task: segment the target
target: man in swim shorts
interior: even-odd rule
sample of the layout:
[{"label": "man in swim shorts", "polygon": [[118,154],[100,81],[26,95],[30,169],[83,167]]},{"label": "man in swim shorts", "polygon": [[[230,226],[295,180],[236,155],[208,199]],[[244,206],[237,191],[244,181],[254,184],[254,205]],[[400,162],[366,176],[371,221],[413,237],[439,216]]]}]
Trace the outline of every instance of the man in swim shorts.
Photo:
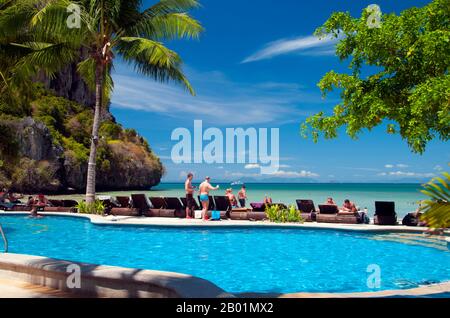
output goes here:
[{"label": "man in swim shorts", "polygon": [[207,214],[209,207],[209,191],[214,190],[218,190],[219,188],[219,184],[215,187],[211,186],[210,181],[210,177],[206,177],[204,182],[201,183],[199,189],[200,197],[200,201],[202,205],[202,216],[203,220],[207,220],[209,219]]}]

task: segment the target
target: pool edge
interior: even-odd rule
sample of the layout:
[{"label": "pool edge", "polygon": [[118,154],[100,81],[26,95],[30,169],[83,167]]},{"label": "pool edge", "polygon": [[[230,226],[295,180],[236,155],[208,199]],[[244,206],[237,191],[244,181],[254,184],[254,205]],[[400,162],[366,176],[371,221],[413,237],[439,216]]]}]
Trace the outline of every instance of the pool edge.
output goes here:
[{"label": "pool edge", "polygon": [[[423,227],[413,227],[401,225],[387,226],[383,226],[371,224],[347,224],[325,223],[308,222],[302,223],[286,223],[282,224],[263,221],[226,220],[205,222],[200,220],[193,219],[193,220],[170,218],[160,218],[156,217],[152,218],[144,217],[105,216],[74,213],[43,212],[39,214],[46,216],[71,217],[88,219],[91,223],[96,225],[125,226],[173,227],[176,228],[273,228],[296,229],[315,229],[332,230],[354,232],[379,233],[387,233],[385,232],[398,233],[404,232],[411,233],[422,233],[429,228]],[[0,211],[0,215],[28,215],[30,212],[18,212]],[[443,232],[446,237],[450,236],[450,230]]]}]

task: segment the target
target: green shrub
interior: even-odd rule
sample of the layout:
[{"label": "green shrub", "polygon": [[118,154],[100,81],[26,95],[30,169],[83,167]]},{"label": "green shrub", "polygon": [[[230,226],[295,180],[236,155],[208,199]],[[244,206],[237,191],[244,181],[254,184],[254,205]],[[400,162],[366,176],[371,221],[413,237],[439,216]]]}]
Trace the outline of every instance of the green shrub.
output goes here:
[{"label": "green shrub", "polygon": [[89,204],[84,201],[79,202],[76,207],[78,211],[78,213],[85,214],[103,215],[105,211],[105,207],[102,201],[97,200],[93,203],[89,203]]},{"label": "green shrub", "polygon": [[110,121],[105,121],[101,126],[99,130],[100,137],[101,136],[106,138],[109,140],[113,140],[120,139],[120,136],[122,132],[122,127],[119,125]]},{"label": "green shrub", "polygon": [[299,210],[297,210],[295,206],[291,205],[288,209],[281,208],[281,206],[276,204],[266,207],[266,211],[265,211],[268,218],[271,222],[280,223],[295,223],[302,222],[304,221]]},{"label": "green shrub", "polygon": [[89,149],[84,146],[83,144],[79,143],[75,140],[72,137],[68,138],[63,137],[64,148],[68,151],[72,151],[75,159],[76,159],[77,163],[84,163],[88,162],[89,154]]}]

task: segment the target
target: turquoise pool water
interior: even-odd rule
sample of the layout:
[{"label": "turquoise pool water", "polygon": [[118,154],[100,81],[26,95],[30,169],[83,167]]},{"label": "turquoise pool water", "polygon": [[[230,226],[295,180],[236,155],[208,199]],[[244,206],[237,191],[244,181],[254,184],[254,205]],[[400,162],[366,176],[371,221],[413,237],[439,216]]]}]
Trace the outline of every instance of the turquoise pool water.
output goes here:
[{"label": "turquoise pool water", "polygon": [[[410,288],[423,284],[450,280],[450,252],[447,250],[380,240],[380,235],[321,230],[269,229],[239,228],[231,229],[173,228],[122,226],[100,226],[91,224],[89,220],[80,218],[51,216],[40,219],[30,219],[22,215],[0,215],[0,221],[8,237],[10,253],[30,254],[91,263],[186,273],[209,280],[229,292],[350,292]],[[367,266],[377,264],[381,270],[381,284],[379,289],[372,289],[367,286]]]}]

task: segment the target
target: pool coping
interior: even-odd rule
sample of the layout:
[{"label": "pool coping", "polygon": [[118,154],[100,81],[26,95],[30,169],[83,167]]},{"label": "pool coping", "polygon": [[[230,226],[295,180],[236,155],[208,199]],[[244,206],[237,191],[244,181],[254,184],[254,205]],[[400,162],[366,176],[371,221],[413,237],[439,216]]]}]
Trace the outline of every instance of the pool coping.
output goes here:
[{"label": "pool coping", "polygon": [[[263,228],[315,229],[334,230],[360,232],[370,232],[374,233],[381,232],[398,232],[421,233],[429,229],[426,227],[415,227],[400,225],[395,225],[353,224],[323,223],[312,222],[296,223],[275,223],[267,221],[226,220],[216,221],[204,221],[197,219],[184,219],[174,218],[152,217],[105,216],[97,215],[74,213],[52,212],[39,212],[39,214],[46,216],[55,216],[72,217],[89,219],[92,224],[99,225],[143,226],[166,227],[189,228]],[[0,211],[0,215],[29,215],[29,212],[5,211]],[[450,236],[450,230],[444,230],[444,236]]]},{"label": "pool coping", "polygon": [[[149,270],[145,270],[90,264],[53,259],[45,257],[7,253],[0,255],[0,271],[8,271],[34,284],[39,284],[65,290],[61,282],[68,274],[64,271],[68,264],[79,264],[83,278],[89,280],[88,289],[80,293],[97,297],[127,297],[130,293],[126,286],[133,291],[133,297],[163,297],[196,298],[236,297],[249,298],[332,298],[412,297],[429,296],[450,292],[450,281],[409,289],[393,290],[387,290],[372,292],[340,293],[310,293],[306,292],[279,294],[267,293],[228,293],[208,280],[184,274]],[[71,213],[59,213],[49,212],[42,215],[84,218],[97,225],[114,225],[143,226],[189,228],[197,227],[206,228],[297,228],[367,232],[422,232],[428,228],[421,227],[409,227],[401,225],[394,226],[356,225],[320,223],[286,224],[280,224],[264,222],[238,221],[204,222],[200,220],[124,217],[109,217]],[[105,288],[98,290],[96,283],[115,282],[120,282],[119,291],[112,289]],[[159,292],[140,291],[138,294],[135,289],[143,285],[149,285],[159,290]],[[28,212],[4,212],[3,215],[28,215]],[[80,291],[71,289],[67,291],[79,293]],[[446,237],[446,241],[450,244],[450,237]],[[444,234],[449,235],[448,230]]]},{"label": "pool coping", "polygon": [[[229,293],[207,280],[193,276],[179,273],[99,265],[62,260],[38,256],[9,253],[0,254],[0,274],[7,274],[8,278],[68,292],[76,296],[86,298],[90,297],[103,298],[143,298],[147,297],[164,298],[372,298],[395,297],[431,297],[435,295],[450,292],[450,281],[420,286],[416,288],[397,290],[387,290],[372,292],[333,293],[310,293],[306,292],[278,294],[270,293]],[[68,266],[75,264],[80,267],[80,288],[68,288],[67,282],[72,272],[68,271]]]}]

